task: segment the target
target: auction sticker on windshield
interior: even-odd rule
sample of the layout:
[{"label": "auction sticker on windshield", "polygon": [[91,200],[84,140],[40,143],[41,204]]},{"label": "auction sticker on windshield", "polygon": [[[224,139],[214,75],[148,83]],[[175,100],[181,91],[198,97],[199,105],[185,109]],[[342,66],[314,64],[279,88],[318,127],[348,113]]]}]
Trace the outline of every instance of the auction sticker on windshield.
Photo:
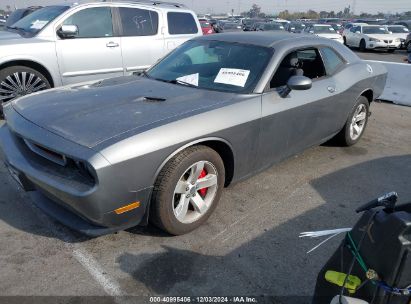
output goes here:
[{"label": "auction sticker on windshield", "polygon": [[180,81],[196,86],[198,86],[199,80],[199,73],[195,73],[197,74],[193,74],[180,77],[175,80]]},{"label": "auction sticker on windshield", "polygon": [[219,83],[231,85],[235,86],[244,87],[246,83],[249,76],[250,72],[249,70],[236,69],[228,68],[221,68],[217,76],[214,81],[215,83]]}]

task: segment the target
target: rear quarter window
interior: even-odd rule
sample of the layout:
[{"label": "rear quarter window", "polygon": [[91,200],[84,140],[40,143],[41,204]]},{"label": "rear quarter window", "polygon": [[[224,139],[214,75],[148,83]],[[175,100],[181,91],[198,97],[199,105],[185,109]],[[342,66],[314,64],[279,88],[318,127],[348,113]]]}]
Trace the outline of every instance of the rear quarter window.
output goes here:
[{"label": "rear quarter window", "polygon": [[323,59],[323,60],[327,75],[332,75],[338,71],[345,63],[341,56],[336,53],[333,49],[326,47],[324,47],[320,49]]},{"label": "rear quarter window", "polygon": [[199,33],[198,32],[198,27],[193,15],[189,13],[173,12],[169,12],[167,13],[168,25],[168,31],[170,35],[193,34]]}]

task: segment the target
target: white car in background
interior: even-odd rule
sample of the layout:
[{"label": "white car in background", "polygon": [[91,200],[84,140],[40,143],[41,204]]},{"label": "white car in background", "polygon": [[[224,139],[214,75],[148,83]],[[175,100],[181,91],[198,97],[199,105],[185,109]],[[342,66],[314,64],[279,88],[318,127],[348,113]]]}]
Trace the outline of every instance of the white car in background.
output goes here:
[{"label": "white car in background", "polygon": [[401,48],[405,48],[405,43],[407,36],[410,32],[409,29],[402,25],[386,25],[385,27],[388,31],[392,33],[392,36],[400,39],[401,41]]},{"label": "white car in background", "polygon": [[368,49],[381,50],[386,50],[389,52],[393,52],[401,47],[401,39],[394,36],[391,32],[387,30],[385,26],[377,25],[357,25],[352,27],[351,27],[349,31],[344,33],[344,42],[347,46],[354,47],[358,47],[362,52]]},{"label": "white car in background", "polygon": [[342,36],[330,25],[328,24],[313,24],[308,26],[304,29],[304,33],[307,33],[316,35],[320,37],[327,38],[338,41],[338,42],[343,43],[344,43]]}]

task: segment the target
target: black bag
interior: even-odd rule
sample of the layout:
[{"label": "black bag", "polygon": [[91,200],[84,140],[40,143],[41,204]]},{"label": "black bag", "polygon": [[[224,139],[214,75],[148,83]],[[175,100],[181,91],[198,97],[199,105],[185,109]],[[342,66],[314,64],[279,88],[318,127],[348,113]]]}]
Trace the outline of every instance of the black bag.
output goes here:
[{"label": "black bag", "polygon": [[[381,280],[388,286],[400,288],[408,288],[411,284],[411,203],[396,207],[393,212],[384,210],[370,210],[365,212],[350,233],[352,238],[359,248],[360,254],[369,269],[375,270]],[[313,300],[313,304],[329,304],[332,298],[341,293],[342,288],[325,280],[325,273],[330,270],[357,276],[363,282],[367,280],[366,273],[356,260],[352,252],[347,246],[348,241],[347,237],[322,269],[318,276]],[[345,288],[342,294],[364,300],[372,304],[411,304],[411,296],[388,293],[379,285],[369,281],[351,296]]]}]

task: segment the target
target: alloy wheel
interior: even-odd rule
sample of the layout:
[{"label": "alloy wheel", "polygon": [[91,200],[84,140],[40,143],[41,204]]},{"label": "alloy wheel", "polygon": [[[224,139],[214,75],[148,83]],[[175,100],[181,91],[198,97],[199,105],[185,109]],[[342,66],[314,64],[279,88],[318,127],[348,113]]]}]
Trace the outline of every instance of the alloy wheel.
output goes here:
[{"label": "alloy wheel", "polygon": [[186,170],[177,183],[174,192],[172,204],[174,214],[177,220],[182,223],[187,224],[195,222],[207,213],[213,202],[217,192],[218,184],[218,174],[214,165],[207,161],[199,161]]},{"label": "alloy wheel", "polygon": [[367,115],[367,109],[365,105],[364,104],[360,104],[355,111],[350,125],[350,136],[352,140],[354,140],[358,139],[361,135],[364,129],[366,123]]},{"label": "alloy wheel", "polygon": [[36,92],[47,89],[47,85],[45,81],[37,75],[33,73],[27,72],[16,72],[10,75],[9,75],[0,82],[0,102],[6,102],[18,97],[19,97]]}]

